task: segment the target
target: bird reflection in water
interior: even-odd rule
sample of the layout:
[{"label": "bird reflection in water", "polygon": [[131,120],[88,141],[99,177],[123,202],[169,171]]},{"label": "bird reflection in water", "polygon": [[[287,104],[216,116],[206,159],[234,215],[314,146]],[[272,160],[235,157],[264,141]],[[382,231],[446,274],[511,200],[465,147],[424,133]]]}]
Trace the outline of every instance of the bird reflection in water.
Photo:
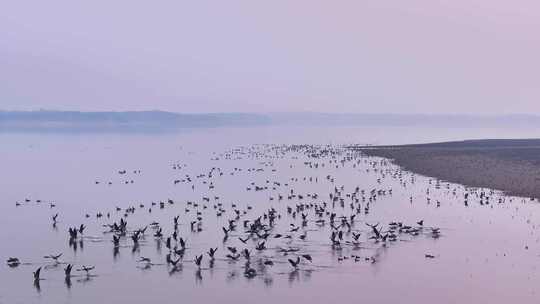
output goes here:
[{"label": "bird reflection in water", "polygon": [[179,273],[182,272],[183,268],[182,264],[181,264],[173,266],[170,270],[169,273],[170,277],[171,276],[175,274],[175,273]]},{"label": "bird reflection in water", "polygon": [[302,280],[303,282],[307,282],[311,280],[313,270],[304,270],[302,274]]},{"label": "bird reflection in water", "polygon": [[156,250],[158,254],[161,254],[162,250],[162,244],[161,239],[156,239]]},{"label": "bird reflection in water", "polygon": [[71,289],[72,283],[71,278],[72,277],[68,276],[66,277],[65,278],[64,282],[65,284],[67,289]]},{"label": "bird reflection in water", "polygon": [[117,246],[116,245],[113,249],[113,260],[116,262],[119,256],[119,247]]},{"label": "bird reflection in water", "polygon": [[195,272],[195,282],[198,284],[202,284],[203,279],[202,274],[200,269],[197,269]]},{"label": "bird reflection in water", "polygon": [[40,280],[34,280],[34,287],[39,294],[41,291]]},{"label": "bird reflection in water", "polygon": [[226,279],[227,283],[231,283],[237,278],[238,274],[239,273],[235,270],[230,271],[227,275],[227,278]]},{"label": "bird reflection in water", "polygon": [[96,275],[86,275],[78,279],[77,280],[78,283],[86,284],[92,281],[94,276]]},{"label": "bird reflection in water", "polygon": [[77,246],[78,248],[77,242],[74,238],[70,238],[69,241],[69,247],[73,249],[74,252],[77,252]]},{"label": "bird reflection in water", "polygon": [[134,254],[138,252],[139,252],[140,247],[138,243],[134,243],[134,244],[132,248],[132,254]]},{"label": "bird reflection in water", "polygon": [[265,286],[267,287],[271,287],[273,284],[273,278],[270,276],[265,276],[263,280]]},{"label": "bird reflection in water", "polygon": [[300,276],[299,275],[299,271],[300,270],[296,269],[292,271],[291,271],[288,276],[288,280],[290,284],[294,283],[295,281],[299,281]]}]

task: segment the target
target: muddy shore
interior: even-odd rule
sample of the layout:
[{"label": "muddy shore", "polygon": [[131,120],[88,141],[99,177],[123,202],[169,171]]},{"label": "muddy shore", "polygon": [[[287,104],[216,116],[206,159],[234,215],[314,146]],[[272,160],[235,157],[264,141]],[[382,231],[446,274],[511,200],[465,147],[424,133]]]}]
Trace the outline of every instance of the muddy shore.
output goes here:
[{"label": "muddy shore", "polygon": [[540,139],[521,139],[517,140],[479,140],[411,145],[365,147],[352,145],[351,149],[360,149],[368,155],[387,158],[406,169],[420,174],[473,187],[483,187],[501,190],[507,194],[535,198],[540,198]]}]

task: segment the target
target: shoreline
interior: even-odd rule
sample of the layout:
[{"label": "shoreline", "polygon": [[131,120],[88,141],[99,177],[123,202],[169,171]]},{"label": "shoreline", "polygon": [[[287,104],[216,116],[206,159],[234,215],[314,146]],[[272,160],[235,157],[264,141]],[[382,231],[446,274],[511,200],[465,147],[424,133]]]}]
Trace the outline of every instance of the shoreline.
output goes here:
[{"label": "shoreline", "polygon": [[381,157],[389,159],[397,165],[415,173],[475,188],[488,188],[501,191],[509,195],[533,198],[540,198],[540,139],[518,139],[514,140],[477,140],[394,146],[374,146],[370,147],[354,146],[348,148],[362,151],[369,156]]}]

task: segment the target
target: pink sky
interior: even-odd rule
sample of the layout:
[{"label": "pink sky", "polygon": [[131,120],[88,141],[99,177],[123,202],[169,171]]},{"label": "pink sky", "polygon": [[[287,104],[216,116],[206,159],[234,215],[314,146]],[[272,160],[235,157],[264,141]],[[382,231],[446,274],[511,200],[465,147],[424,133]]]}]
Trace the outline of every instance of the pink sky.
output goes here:
[{"label": "pink sky", "polygon": [[290,111],[428,113],[540,113],[540,1],[464,0],[440,1],[431,0],[389,1],[277,1],[199,1],[85,1],[12,1],[0,8],[0,109],[136,110],[159,109],[180,112],[239,112]]}]

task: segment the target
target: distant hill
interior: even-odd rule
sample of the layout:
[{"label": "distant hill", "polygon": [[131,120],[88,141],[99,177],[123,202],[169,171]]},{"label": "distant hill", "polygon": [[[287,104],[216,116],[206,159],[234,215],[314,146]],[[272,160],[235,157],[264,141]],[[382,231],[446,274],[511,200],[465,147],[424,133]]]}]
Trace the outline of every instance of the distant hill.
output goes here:
[{"label": "distant hill", "polygon": [[173,132],[183,128],[199,128],[255,126],[271,124],[269,118],[263,115],[255,114],[233,113],[191,114],[184,114],[160,111],[98,112],[55,111],[0,111],[0,132],[104,132]]},{"label": "distant hill", "polygon": [[380,114],[352,114],[301,112],[293,113],[214,113],[188,114],[160,111],[93,112],[63,111],[55,111],[42,110],[38,111],[0,111],[0,132],[174,132],[184,128],[246,127],[275,125],[288,126],[384,126],[455,127],[460,128],[483,127],[497,127],[510,128],[525,127],[540,128],[540,116],[527,115],[483,116],[475,115]]}]

